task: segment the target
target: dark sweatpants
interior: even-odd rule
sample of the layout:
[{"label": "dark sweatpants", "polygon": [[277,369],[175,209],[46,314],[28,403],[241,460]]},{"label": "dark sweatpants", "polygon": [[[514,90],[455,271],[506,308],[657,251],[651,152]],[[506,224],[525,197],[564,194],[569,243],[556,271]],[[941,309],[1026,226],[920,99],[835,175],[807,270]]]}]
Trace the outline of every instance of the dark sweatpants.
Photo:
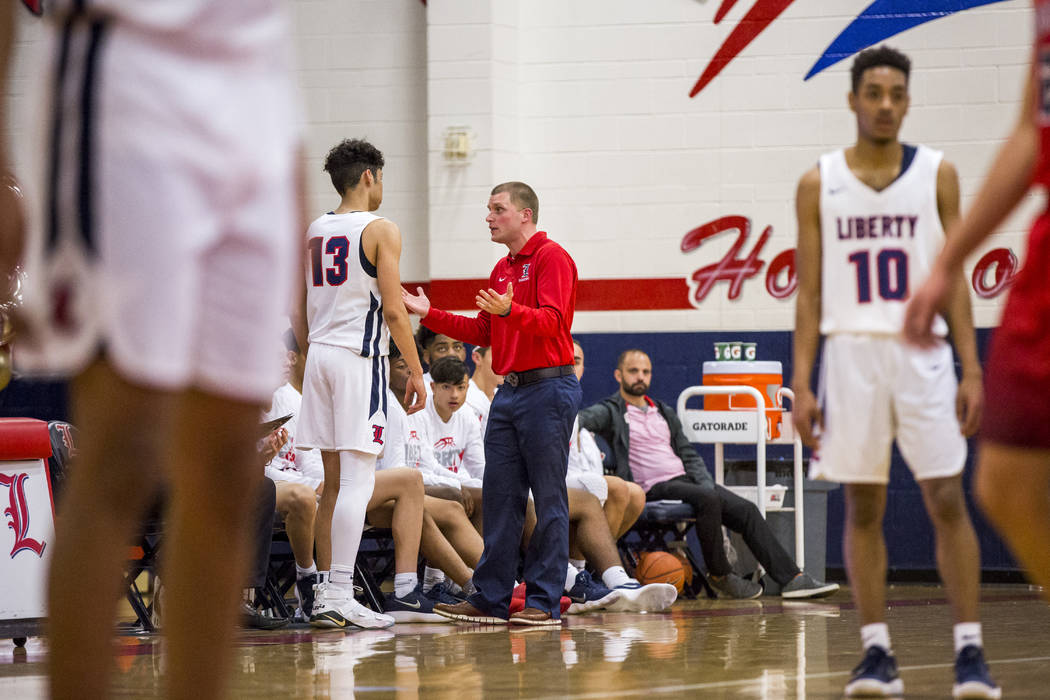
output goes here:
[{"label": "dark sweatpants", "polygon": [[250,527],[253,534],[252,545],[253,558],[250,564],[250,571],[246,586],[260,588],[265,585],[269,560],[276,503],[276,490],[275,483],[265,476],[253,495],[253,504],[250,517]]},{"label": "dark sweatpants", "polygon": [[721,529],[722,525],[740,534],[758,561],[766,570],[772,579],[782,586],[799,574],[799,568],[777,540],[756,505],[719,485],[699,485],[684,475],[652,486],[646,495],[647,501],[664,500],[680,500],[692,506],[696,517],[696,529],[702,553],[709,572],[713,575],[722,576],[732,572],[725,550]]},{"label": "dark sweatpants", "polygon": [[537,523],[524,557],[524,576],[526,584],[526,606],[550,613],[553,618],[560,618],[560,603],[567,567],[569,528],[566,477],[569,444],[574,419],[579,409],[582,392],[575,375],[544,379],[530,385],[514,387],[505,383],[496,394],[491,406],[485,436],[486,465],[483,482],[484,551],[472,578],[477,590],[468,602],[490,615],[507,618],[519,560],[519,552],[528,496],[531,489],[535,504]]}]

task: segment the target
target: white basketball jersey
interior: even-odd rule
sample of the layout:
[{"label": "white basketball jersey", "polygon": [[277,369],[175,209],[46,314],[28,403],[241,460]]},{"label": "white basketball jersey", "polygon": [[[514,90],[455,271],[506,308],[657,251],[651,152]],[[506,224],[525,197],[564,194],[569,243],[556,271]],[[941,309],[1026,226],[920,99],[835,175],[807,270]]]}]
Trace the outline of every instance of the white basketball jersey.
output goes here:
[{"label": "white basketball jersey", "polygon": [[[85,14],[102,19],[112,19],[132,30],[168,39],[175,38],[182,41],[175,43],[186,51],[195,51],[210,59],[227,58],[288,57],[288,25],[283,3],[278,0],[238,0],[234,1],[195,0],[55,0],[45,5],[49,13],[61,22],[69,15]],[[272,53],[276,48],[280,53],[276,56]]]},{"label": "white basketball jersey", "polygon": [[[943,154],[922,145],[916,147],[905,145],[905,163],[910,152],[914,154],[910,163],[895,181],[881,191],[876,191],[858,179],[848,167],[843,149],[821,156],[819,162],[821,180],[820,207],[822,242],[822,315],[820,329],[822,334],[841,333],[899,334],[902,326],[904,310],[911,295],[928,276],[932,262],[944,243],[944,232],[938,210],[936,193],[937,173]],[[942,336],[947,334],[947,324],[938,315],[934,324],[934,332]]]},{"label": "white basketball jersey", "polygon": [[366,226],[380,217],[367,212],[351,212],[343,214],[328,213],[315,220],[308,229],[307,310],[309,341],[348,348],[364,357],[388,355],[389,332],[384,322],[382,302],[378,287],[377,268],[367,260],[362,247],[362,233]]}]

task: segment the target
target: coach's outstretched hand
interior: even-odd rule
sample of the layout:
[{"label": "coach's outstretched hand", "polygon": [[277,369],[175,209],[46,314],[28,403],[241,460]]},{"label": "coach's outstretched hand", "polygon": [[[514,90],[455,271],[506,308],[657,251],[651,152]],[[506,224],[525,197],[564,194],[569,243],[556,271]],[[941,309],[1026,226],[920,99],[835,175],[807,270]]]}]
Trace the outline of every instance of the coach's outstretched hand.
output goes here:
[{"label": "coach's outstretched hand", "polygon": [[490,287],[488,290],[479,290],[476,300],[476,304],[479,309],[492,315],[503,316],[508,315],[511,309],[513,297],[513,290],[512,283],[508,282],[505,294],[500,294]]},{"label": "coach's outstretched hand", "polygon": [[430,301],[423,291],[422,287],[417,287],[417,295],[412,295],[402,287],[402,299],[408,311],[421,317],[425,317],[429,312],[431,305]]}]

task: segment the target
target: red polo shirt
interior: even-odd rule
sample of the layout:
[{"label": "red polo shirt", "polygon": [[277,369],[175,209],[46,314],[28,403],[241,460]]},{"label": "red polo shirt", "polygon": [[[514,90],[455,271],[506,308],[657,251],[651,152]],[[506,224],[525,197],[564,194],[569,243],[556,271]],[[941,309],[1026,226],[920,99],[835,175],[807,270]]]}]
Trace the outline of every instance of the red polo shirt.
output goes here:
[{"label": "red polo shirt", "polygon": [[539,368],[574,364],[571,334],[578,276],[574,261],[560,245],[548,239],[545,232],[537,231],[517,254],[504,257],[496,265],[489,279],[490,287],[501,294],[505,293],[508,282],[513,282],[513,300],[510,314],[504,317],[493,316],[482,310],[476,319],[432,308],[422,322],[433,331],[474,345],[491,347],[493,372],[502,375]]}]

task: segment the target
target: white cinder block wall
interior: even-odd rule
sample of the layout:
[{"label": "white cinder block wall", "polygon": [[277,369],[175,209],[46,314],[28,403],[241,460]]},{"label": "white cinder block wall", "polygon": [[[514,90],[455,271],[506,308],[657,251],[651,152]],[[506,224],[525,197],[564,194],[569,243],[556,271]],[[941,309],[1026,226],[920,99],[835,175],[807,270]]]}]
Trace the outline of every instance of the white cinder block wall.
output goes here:
[{"label": "white cinder block wall", "polygon": [[[426,7],[418,0],[299,0],[288,3],[294,26],[313,211],[330,210],[336,198],[320,165],[329,146],[345,136],[368,136],[387,154],[383,213],[398,222],[404,235],[403,278],[413,281],[485,278],[502,249],[490,244],[483,220],[489,188],[501,180],[522,179],[536,187],[541,199],[541,226],[575,255],[582,280],[668,279],[682,287],[695,270],[719,262],[736,237],[725,233],[683,254],[682,237],[694,227],[728,215],[747,217],[753,228],[740,256],[748,254],[767,225],[773,233],[761,253],[762,271],[744,282],[738,299],[727,299],[727,282],[719,282],[695,309],[683,292],[679,307],[650,312],[645,294],[613,311],[580,311],[576,331],[657,330],[782,330],[792,327],[794,297],[776,300],[764,289],[768,263],[794,245],[794,192],[798,177],[822,152],[853,142],[855,121],[846,106],[849,58],[804,82],[802,77],[835,38],[871,1],[795,2],[694,98],[687,96],[708,62],[754,2],[738,2],[718,26],[713,22],[720,0],[430,0]],[[1032,27],[1028,0],[1006,0],[915,27],[886,41],[913,57],[912,106],[901,136],[943,149],[960,171],[965,207],[1018,110]],[[20,40],[8,96],[15,116],[6,135],[17,146],[25,141],[30,88],[41,68],[40,21],[20,11]],[[449,164],[442,155],[442,135],[449,126],[467,126],[475,133],[476,151],[469,165]],[[985,248],[1008,247],[1021,257],[1024,230],[1042,200],[1035,196]],[[1003,299],[975,300],[978,326],[994,325]]]}]

